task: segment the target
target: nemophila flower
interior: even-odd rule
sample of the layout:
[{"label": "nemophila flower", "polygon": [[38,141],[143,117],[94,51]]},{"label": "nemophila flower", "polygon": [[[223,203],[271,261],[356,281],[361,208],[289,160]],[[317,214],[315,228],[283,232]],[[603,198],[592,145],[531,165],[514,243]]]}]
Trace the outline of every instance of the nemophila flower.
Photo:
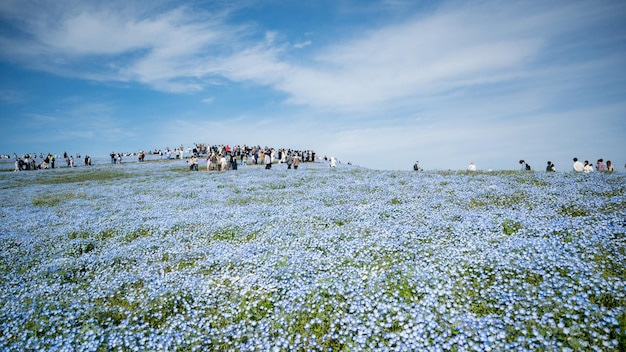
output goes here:
[{"label": "nemophila flower", "polygon": [[[129,165],[121,179],[71,183],[41,183],[24,191],[36,201],[10,198],[11,190],[0,190],[4,201],[2,241],[10,244],[2,257],[2,282],[0,313],[0,348],[64,350],[77,346],[86,350],[108,349],[151,350],[183,348],[196,351],[208,348],[250,350],[292,349],[439,350],[455,347],[464,350],[549,350],[614,348],[625,291],[619,264],[624,261],[623,244],[615,237],[624,231],[621,189],[614,176],[585,178],[572,174],[543,175],[426,173],[416,180],[414,174],[346,169],[331,173],[313,166],[304,173],[266,172],[252,168],[241,172],[184,174],[169,165]],[[48,200],[40,194],[62,194]]]}]

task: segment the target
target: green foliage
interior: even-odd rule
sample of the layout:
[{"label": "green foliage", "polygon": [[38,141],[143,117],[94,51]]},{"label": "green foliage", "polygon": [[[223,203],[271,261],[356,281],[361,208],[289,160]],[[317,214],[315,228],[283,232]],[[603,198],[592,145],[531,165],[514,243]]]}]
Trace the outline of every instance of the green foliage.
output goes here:
[{"label": "green foliage", "polygon": [[96,181],[100,182],[105,181],[115,181],[127,178],[136,177],[137,175],[126,171],[120,168],[100,168],[95,167],[91,168],[60,170],[53,173],[42,173],[34,182],[38,184],[60,184],[81,182]]},{"label": "green foliage", "polygon": [[239,297],[239,313],[235,318],[235,322],[245,321],[246,322],[253,321],[257,322],[263,320],[269,315],[273,313],[274,307],[274,298],[272,292],[261,292],[257,290],[249,291]]},{"label": "green foliage", "polygon": [[600,271],[600,276],[605,279],[612,278],[618,278],[622,279],[626,277],[626,266],[623,265],[623,260],[619,260],[618,258],[623,258],[623,254],[615,253],[624,251],[624,246],[616,247],[608,247],[603,244],[595,246],[596,251],[592,256],[592,261],[597,264],[596,268]]},{"label": "green foliage", "polygon": [[246,243],[254,240],[258,236],[258,231],[252,231],[244,227],[234,226],[227,226],[210,232],[205,235],[208,240],[215,241],[223,241],[233,243]]},{"label": "green foliage", "polygon": [[127,243],[129,243],[140,238],[146,238],[152,236],[154,233],[152,229],[148,228],[141,227],[125,234],[123,240]]},{"label": "green foliage", "polygon": [[415,284],[411,281],[409,277],[399,272],[394,273],[392,272],[387,275],[385,279],[385,283],[384,287],[387,295],[391,297],[397,297],[405,301],[411,301],[416,302],[421,300],[424,296],[424,294],[418,293]]},{"label": "green foliage", "polygon": [[505,312],[499,306],[497,301],[493,299],[475,297],[470,303],[469,308],[468,306],[468,311],[474,314],[478,317],[483,317],[489,315],[501,315]]},{"label": "green foliage", "polygon": [[280,190],[288,188],[286,187],[288,186],[284,183],[270,183],[267,188],[273,190]]},{"label": "green foliage", "polygon": [[74,199],[87,199],[87,195],[84,193],[64,193],[58,194],[52,193],[46,193],[48,194],[41,195],[34,198],[32,202],[34,206],[42,206],[53,207],[58,205],[62,202]]},{"label": "green foliage", "polygon": [[238,231],[236,228],[232,227],[225,227],[227,228],[222,228],[218,230],[213,233],[213,239],[217,241],[231,241],[235,240],[238,235]]},{"label": "green foliage", "polygon": [[502,230],[505,235],[511,235],[524,227],[519,223],[509,219],[505,219],[507,220],[504,220],[501,226],[502,226]]},{"label": "green foliage", "polygon": [[513,208],[518,207],[521,205],[525,204],[526,194],[520,191],[518,191],[511,194],[505,195],[501,194],[487,193],[475,198],[470,199],[469,208],[486,207],[492,207]]},{"label": "green foliage", "polygon": [[589,298],[593,303],[609,309],[613,309],[622,306],[626,306],[626,302],[619,302],[618,298],[617,298],[616,294],[612,293],[603,292],[598,295],[594,295]]},{"label": "green foliage", "polygon": [[[307,294],[303,301],[307,311],[300,310],[287,313],[285,319],[289,324],[288,329],[291,340],[299,334],[304,341],[314,338],[329,335],[340,332],[341,326],[336,325],[332,318],[338,316],[343,316],[347,313],[349,305],[345,296],[326,287],[320,287]],[[350,339],[343,341],[332,337],[323,341],[317,340],[321,345],[321,350],[344,351],[350,350]]]},{"label": "green foliage", "polygon": [[527,290],[525,284],[536,287],[542,284],[544,280],[543,276],[533,271],[522,269],[483,267],[473,267],[464,265],[459,268],[460,274],[453,293],[454,297],[462,297],[468,304],[467,310],[479,317],[490,315],[497,315],[501,316],[505,313],[502,303],[499,298],[499,294],[493,290],[493,286],[503,282],[514,283],[522,290]]},{"label": "green foliage", "polygon": [[73,231],[67,235],[70,240],[79,239],[92,239],[96,241],[96,242],[103,241],[107,240],[114,237],[118,234],[118,231],[112,228],[107,228],[95,234],[93,234],[90,232],[82,230],[80,231]]},{"label": "green foliage", "polygon": [[111,294],[100,298],[95,299],[94,309],[87,314],[95,318],[99,325],[104,326],[113,324],[118,325],[129,316],[137,313],[141,305],[141,301],[133,298],[142,295],[145,284],[142,279],[131,282],[126,282],[119,286],[117,290]]},{"label": "green foliage", "polygon": [[571,205],[562,206],[558,211],[557,209],[557,213],[564,216],[579,217],[585,216],[589,216],[590,213],[589,210],[579,205],[573,204],[569,204]]},{"label": "green foliage", "polygon": [[73,241],[72,241],[69,248],[66,252],[67,255],[74,257],[78,257],[84,254],[90,253],[96,249],[96,245],[95,241],[88,239],[78,239]]},{"label": "green foliage", "polygon": [[350,220],[346,219],[334,219],[333,222],[336,226],[342,226],[350,222]]},{"label": "green foliage", "polygon": [[185,314],[188,308],[193,302],[193,297],[190,293],[169,291],[146,302],[147,308],[141,312],[141,317],[143,321],[147,322],[150,327],[154,329],[159,329],[165,324],[170,317],[180,314]]}]

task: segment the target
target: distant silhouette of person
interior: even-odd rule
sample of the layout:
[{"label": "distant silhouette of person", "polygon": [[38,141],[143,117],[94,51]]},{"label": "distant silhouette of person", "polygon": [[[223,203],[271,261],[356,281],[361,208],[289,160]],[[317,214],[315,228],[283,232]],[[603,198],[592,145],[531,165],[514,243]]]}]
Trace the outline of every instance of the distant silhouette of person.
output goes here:
[{"label": "distant silhouette of person", "polygon": [[546,172],[554,172],[556,171],[555,166],[551,161],[547,161]]},{"label": "distant silhouette of person", "polygon": [[264,157],[265,169],[271,169],[272,165],[271,157],[269,152],[266,152]]},{"label": "distant silhouette of person", "polygon": [[606,171],[609,172],[614,172],[614,168],[611,161],[609,160],[607,160],[606,165]]},{"label": "distant silhouette of person", "polygon": [[474,162],[471,162],[467,169],[467,171],[472,171],[472,172],[476,171],[476,166]]},{"label": "distant silhouette of person", "polygon": [[596,170],[599,171],[605,171],[605,166],[603,162],[603,159],[598,159],[596,165]]},{"label": "distant silhouette of person", "polygon": [[521,170],[524,171],[530,171],[531,169],[530,165],[525,162],[524,160],[520,160],[519,163],[521,166]]},{"label": "distant silhouette of person", "polygon": [[300,165],[300,158],[299,154],[296,153],[292,158],[292,161],[294,169],[298,169],[299,163]]},{"label": "distant silhouette of person", "polygon": [[584,164],[577,159],[578,158],[573,158],[574,163],[573,164],[573,170],[577,172],[583,172],[584,170]]},{"label": "distant silhouette of person", "polygon": [[196,155],[194,153],[191,158],[187,161],[188,165],[189,165],[190,171],[198,171],[198,159]]}]

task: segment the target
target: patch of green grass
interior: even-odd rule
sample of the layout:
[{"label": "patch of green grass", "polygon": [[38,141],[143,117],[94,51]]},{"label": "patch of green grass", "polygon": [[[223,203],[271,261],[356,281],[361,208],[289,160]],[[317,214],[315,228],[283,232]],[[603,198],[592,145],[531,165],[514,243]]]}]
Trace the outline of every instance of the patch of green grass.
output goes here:
[{"label": "patch of green grass", "polygon": [[257,290],[249,291],[239,297],[239,309],[237,310],[239,313],[235,318],[236,322],[244,321],[247,322],[253,321],[257,322],[263,320],[269,315],[273,313],[274,307],[274,297],[272,292],[264,292]]},{"label": "patch of green grass", "polygon": [[493,296],[491,287],[499,282],[523,282],[533,286],[539,286],[544,281],[543,276],[530,270],[522,269],[517,270],[504,268],[478,267],[463,266],[460,271],[461,275],[458,282],[455,286],[453,296],[460,297],[467,302],[469,311],[480,317],[488,315],[504,315],[503,303],[499,301],[496,294]]},{"label": "patch of green grass", "polygon": [[175,292],[169,291],[148,301],[146,310],[141,312],[141,320],[146,321],[151,328],[158,329],[162,327],[167,321],[171,317],[181,314],[185,314],[188,307],[192,304],[194,300],[192,295],[185,292]]},{"label": "patch of green grass", "polygon": [[508,219],[504,220],[501,226],[502,226],[502,230],[505,235],[511,235],[524,227],[518,222]]},{"label": "patch of green grass", "polygon": [[499,308],[498,302],[493,299],[489,299],[482,297],[474,297],[470,302],[468,309],[471,313],[475,314],[478,317],[483,317],[489,315],[501,315],[505,312],[500,306]]},{"label": "patch of green grass", "polygon": [[598,295],[594,295],[590,297],[590,301],[593,303],[608,309],[613,309],[619,307],[626,307],[626,300],[624,299],[620,302],[616,294],[604,292]]},{"label": "patch of green grass", "polygon": [[410,278],[400,272],[389,272],[385,278],[385,288],[386,294],[390,297],[397,297],[405,301],[410,302],[415,302],[419,301],[424,298],[424,294],[417,292],[415,284],[410,280]]},{"label": "patch of green grass", "polygon": [[127,178],[135,177],[138,175],[128,172],[127,172],[120,168],[89,168],[87,169],[78,170],[72,169],[64,170],[51,173],[42,174],[42,177],[39,177],[33,182],[39,184],[59,184],[94,181],[115,181]]},{"label": "patch of green grass", "polygon": [[522,184],[524,183],[532,185],[532,186],[545,187],[550,185],[550,183],[539,178],[535,176],[535,174],[531,172],[523,172],[518,175],[521,176],[516,178],[516,181]]},{"label": "patch of green grass", "polygon": [[526,194],[520,191],[518,191],[511,194],[506,195],[500,194],[484,194],[476,198],[472,198],[469,204],[469,208],[488,207],[488,206],[508,208],[516,207],[525,204]]},{"label": "patch of green grass", "polygon": [[597,268],[600,272],[600,276],[605,279],[614,278],[622,279],[626,277],[626,266],[623,265],[623,255],[619,255],[618,252],[624,251],[624,247],[618,248],[608,248],[603,245],[598,245],[595,249],[592,259],[593,262],[597,264]]},{"label": "patch of green grass", "polygon": [[334,219],[333,222],[334,225],[338,226],[342,226],[350,222],[350,220],[344,219]]},{"label": "patch of green grass", "polygon": [[569,204],[571,205],[562,206],[558,211],[557,209],[557,213],[564,216],[576,217],[589,216],[591,212],[587,209],[579,205],[573,204]]},{"label": "patch of green grass", "polygon": [[225,206],[244,206],[254,204],[272,204],[276,199],[266,194],[263,194],[252,196],[237,194],[237,196],[232,197],[228,198],[225,202]]},{"label": "patch of green grass", "polygon": [[141,227],[127,233],[123,236],[123,240],[127,243],[129,243],[136,240],[140,238],[146,238],[154,235],[155,233],[153,229],[142,227]]},{"label": "patch of green grass", "polygon": [[84,230],[78,231],[73,231],[68,234],[68,239],[72,240],[77,239],[92,239],[96,241],[104,241],[114,237],[118,234],[118,231],[112,228],[107,228],[95,234]]},{"label": "patch of green grass", "polygon": [[94,310],[87,312],[87,316],[93,318],[100,326],[105,327],[112,325],[118,325],[130,315],[137,313],[141,302],[138,300],[132,300],[129,298],[139,296],[144,289],[145,284],[142,279],[132,282],[126,282],[119,286],[115,292],[106,296],[94,299]]},{"label": "patch of green grass", "polygon": [[234,226],[227,226],[201,235],[212,241],[222,241],[234,243],[246,243],[254,240],[258,236],[258,231],[250,231],[244,227]]},{"label": "patch of green grass", "polygon": [[270,183],[267,187],[267,189],[276,190],[286,189],[287,187],[288,186],[284,183]]},{"label": "patch of green grass", "polygon": [[599,213],[606,214],[608,215],[617,213],[626,209],[626,199],[622,198],[616,201],[612,202],[607,202],[603,203],[601,207],[598,210]]},{"label": "patch of green grass", "polygon": [[34,206],[43,206],[52,207],[56,206],[62,202],[74,199],[87,199],[87,193],[63,193],[59,194],[55,193],[49,193],[47,194],[41,195],[34,198],[32,202]]},{"label": "patch of green grass", "polygon": [[[327,336],[341,332],[341,326],[335,325],[333,317],[345,315],[347,312],[349,302],[341,293],[335,292],[325,287],[319,287],[307,294],[303,301],[303,305],[309,308],[304,311],[302,309],[295,312],[288,313],[285,320],[289,322],[288,331],[291,340],[297,335],[300,335],[305,341],[314,337],[318,338],[322,336]],[[350,348],[351,338],[346,338],[344,342],[339,339],[331,337],[322,341],[318,340],[321,346],[321,350],[344,351],[353,350]]]},{"label": "patch of green grass", "polygon": [[66,255],[74,257],[79,257],[83,255],[91,252],[96,249],[96,245],[95,241],[88,239],[78,239],[73,241],[72,241],[69,247],[66,251]]}]

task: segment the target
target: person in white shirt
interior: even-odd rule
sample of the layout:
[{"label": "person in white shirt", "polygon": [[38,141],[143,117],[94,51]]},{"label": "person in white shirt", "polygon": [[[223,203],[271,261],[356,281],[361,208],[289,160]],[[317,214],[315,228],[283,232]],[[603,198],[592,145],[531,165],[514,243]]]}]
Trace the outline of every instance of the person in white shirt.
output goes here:
[{"label": "person in white shirt", "polygon": [[265,154],[264,159],[265,169],[271,169],[272,163],[271,157],[269,152],[268,150]]},{"label": "person in white shirt", "polygon": [[573,158],[574,164],[573,162],[573,167],[574,171],[579,172],[583,172],[584,170],[584,166],[582,162],[578,161],[578,159],[577,158]]},{"label": "person in white shirt", "polygon": [[595,171],[593,169],[593,165],[587,161],[585,161],[583,169],[583,172],[587,173]]},{"label": "person in white shirt", "polygon": [[476,164],[475,166],[474,162],[471,162],[467,169],[469,171],[476,171]]}]

